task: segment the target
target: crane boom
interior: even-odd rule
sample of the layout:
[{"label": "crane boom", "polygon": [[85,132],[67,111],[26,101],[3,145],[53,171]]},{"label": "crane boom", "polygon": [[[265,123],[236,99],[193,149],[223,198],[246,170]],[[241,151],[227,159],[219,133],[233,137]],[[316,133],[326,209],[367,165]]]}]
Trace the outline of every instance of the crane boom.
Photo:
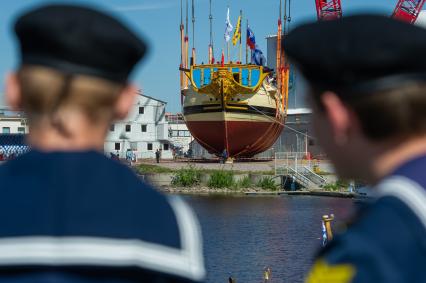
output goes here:
[{"label": "crane boom", "polygon": [[392,18],[398,19],[410,23],[414,23],[416,20],[426,0],[399,0],[397,5],[392,15]]},{"label": "crane boom", "polygon": [[318,20],[331,20],[340,19],[342,16],[341,1],[339,0],[315,0],[316,4],[317,14]]}]

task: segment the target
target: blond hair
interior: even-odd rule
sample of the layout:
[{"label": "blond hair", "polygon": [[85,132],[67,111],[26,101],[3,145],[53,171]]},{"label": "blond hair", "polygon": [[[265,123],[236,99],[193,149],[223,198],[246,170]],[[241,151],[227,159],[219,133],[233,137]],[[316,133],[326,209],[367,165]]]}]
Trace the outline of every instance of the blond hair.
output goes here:
[{"label": "blond hair", "polygon": [[33,125],[42,120],[51,119],[59,112],[65,110],[77,111],[85,115],[92,124],[110,122],[114,117],[113,108],[124,85],[116,83],[100,78],[82,75],[76,75],[68,76],[61,72],[50,68],[38,66],[23,66],[18,72],[18,76],[22,97],[22,107],[28,118],[30,125]]}]

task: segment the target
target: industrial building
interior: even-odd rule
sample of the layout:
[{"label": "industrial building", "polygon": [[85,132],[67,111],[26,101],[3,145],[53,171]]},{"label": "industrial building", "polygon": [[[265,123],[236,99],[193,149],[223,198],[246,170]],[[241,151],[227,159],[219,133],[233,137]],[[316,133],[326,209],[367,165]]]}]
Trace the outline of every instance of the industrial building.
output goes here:
[{"label": "industrial building", "polygon": [[189,149],[189,145],[194,139],[189,130],[187,126],[181,113],[174,114],[170,113],[166,113],[166,121],[168,122],[169,136],[169,141],[178,154],[186,153]]}]

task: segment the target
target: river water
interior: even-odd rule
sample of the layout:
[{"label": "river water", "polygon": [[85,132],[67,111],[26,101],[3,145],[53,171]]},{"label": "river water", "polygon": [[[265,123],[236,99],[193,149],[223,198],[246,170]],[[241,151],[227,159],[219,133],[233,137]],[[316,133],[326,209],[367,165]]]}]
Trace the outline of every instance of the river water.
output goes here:
[{"label": "river water", "polygon": [[262,282],[262,271],[265,266],[269,266],[272,270],[272,282],[279,282],[294,283],[303,282],[304,277],[311,266],[314,255],[321,245],[321,215],[334,213],[336,218],[334,225],[336,226],[349,216],[353,208],[353,201],[349,199],[306,196],[273,196],[269,197],[229,196],[186,196],[186,200],[194,209],[199,219],[203,233],[205,262],[207,269],[207,282],[214,283],[227,282],[227,278],[231,275],[236,278],[237,282],[246,283],[255,283]]}]

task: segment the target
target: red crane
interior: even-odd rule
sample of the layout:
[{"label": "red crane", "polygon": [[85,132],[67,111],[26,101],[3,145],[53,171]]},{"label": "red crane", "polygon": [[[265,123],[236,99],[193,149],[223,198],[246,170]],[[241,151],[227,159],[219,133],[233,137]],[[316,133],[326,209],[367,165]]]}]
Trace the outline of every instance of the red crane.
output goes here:
[{"label": "red crane", "polygon": [[426,0],[399,0],[397,5],[391,17],[397,19],[411,23],[415,22]]},{"label": "red crane", "polygon": [[[341,1],[339,0],[315,0],[316,4],[317,14],[318,20],[331,20],[340,19],[342,16]],[[426,0],[421,1],[423,2],[426,1]]]}]

